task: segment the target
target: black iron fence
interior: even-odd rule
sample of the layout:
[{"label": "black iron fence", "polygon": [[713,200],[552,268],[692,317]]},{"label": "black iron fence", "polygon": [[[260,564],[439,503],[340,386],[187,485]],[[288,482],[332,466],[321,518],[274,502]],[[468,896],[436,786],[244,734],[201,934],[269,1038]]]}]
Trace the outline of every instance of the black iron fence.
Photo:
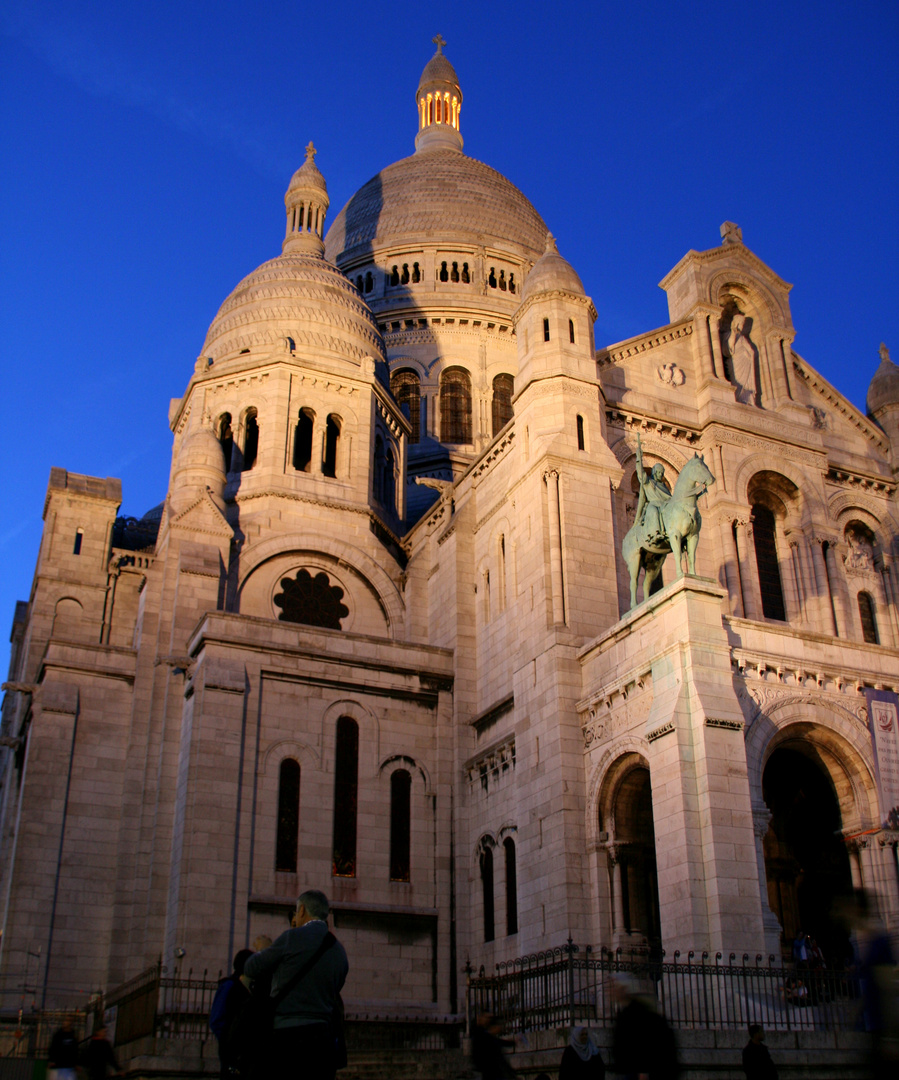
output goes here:
[{"label": "black iron fence", "polygon": [[[103,1002],[107,1015],[113,1018],[115,1042],[119,1048],[146,1036],[200,1042],[213,1038],[208,1026],[208,1017],[221,974],[211,978],[207,970],[197,977],[190,970],[185,978],[165,975],[158,963],[108,994]],[[346,1039],[349,1052],[372,1050],[415,1051],[440,1051],[457,1048],[460,1044],[463,1027],[461,1018],[454,1016],[415,1017],[408,1014],[355,1014],[349,1010],[346,1019]]]},{"label": "black iron fence", "polygon": [[590,946],[582,949],[570,940],[567,945],[496,965],[495,974],[468,972],[468,1016],[490,1011],[500,1020],[507,1031],[529,1031],[580,1024],[612,1024],[618,1006],[614,991],[616,976],[626,975],[634,989],[654,999],[671,1024],[677,1028],[726,1029],[761,1023],[767,1030],[852,1030],[857,1026],[860,1004],[858,980],[854,974],[776,963],[773,956],[768,958],[707,953],[653,957],[643,949],[593,952]]}]

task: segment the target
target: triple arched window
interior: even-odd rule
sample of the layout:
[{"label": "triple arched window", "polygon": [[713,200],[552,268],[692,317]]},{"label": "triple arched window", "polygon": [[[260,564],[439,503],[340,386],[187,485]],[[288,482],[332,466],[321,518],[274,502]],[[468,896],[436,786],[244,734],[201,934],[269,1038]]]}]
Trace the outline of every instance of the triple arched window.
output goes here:
[{"label": "triple arched window", "polygon": [[[359,725],[351,716],[341,716],[337,721],[335,735],[332,853],[332,872],[334,876],[352,878],[357,876],[357,825],[358,815]],[[275,871],[295,874],[298,869],[298,847],[300,812],[300,765],[293,757],[282,759],[279,769],[275,855]],[[412,795],[412,773],[408,767],[394,768],[390,776],[390,825],[389,880],[396,882],[411,881]],[[506,851],[507,882],[509,879],[509,858],[513,861],[512,879],[514,884],[514,844],[511,855]]]}]

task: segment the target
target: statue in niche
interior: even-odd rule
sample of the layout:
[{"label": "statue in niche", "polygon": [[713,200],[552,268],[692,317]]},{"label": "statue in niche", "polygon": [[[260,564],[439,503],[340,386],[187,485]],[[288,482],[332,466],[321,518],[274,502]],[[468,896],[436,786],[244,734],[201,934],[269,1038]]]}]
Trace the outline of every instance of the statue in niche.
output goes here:
[{"label": "statue in niche", "polygon": [[640,490],[635,522],[622,541],[622,555],[629,571],[631,608],[635,607],[638,578],[641,567],[645,570],[643,586],[644,600],[650,596],[653,583],[660,573],[667,554],[672,553],[675,559],[677,577],[683,577],[682,558],[687,555],[687,573],[695,575],[695,557],[702,520],[697,507],[697,500],[715,480],[703,459],[697,454],[687,462],[671,490],[664,476],[664,467],[657,463],[648,474],[643,467],[641,442],[638,434],[636,472]]},{"label": "statue in niche", "polygon": [[726,309],[721,324],[722,352],[725,360],[725,367],[729,380],[736,386],[736,397],[739,402],[752,405],[758,404],[757,360],[758,352],[750,337],[752,319],[741,312],[732,300]]},{"label": "statue in niche", "polygon": [[845,566],[848,571],[863,572],[871,570],[873,566],[874,556],[873,546],[868,538],[860,530],[851,529],[846,532],[846,538],[849,550],[845,558]]}]

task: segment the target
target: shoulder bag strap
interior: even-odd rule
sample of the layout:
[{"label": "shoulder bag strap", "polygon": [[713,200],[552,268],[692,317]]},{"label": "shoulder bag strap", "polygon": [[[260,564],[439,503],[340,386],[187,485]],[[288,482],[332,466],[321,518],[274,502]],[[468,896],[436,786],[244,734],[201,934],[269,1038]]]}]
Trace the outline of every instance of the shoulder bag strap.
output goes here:
[{"label": "shoulder bag strap", "polygon": [[336,943],[336,937],[328,931],[314,954],[299,970],[292,978],[289,983],[282,988],[275,997],[271,999],[273,1005],[276,1009],[281,1003],[303,978],[310,972],[327,950]]}]

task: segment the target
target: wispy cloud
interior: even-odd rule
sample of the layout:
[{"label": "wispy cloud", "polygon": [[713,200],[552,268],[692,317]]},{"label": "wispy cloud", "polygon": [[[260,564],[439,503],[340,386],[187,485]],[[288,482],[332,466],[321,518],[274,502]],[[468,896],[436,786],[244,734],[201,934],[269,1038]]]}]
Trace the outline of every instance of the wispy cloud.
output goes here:
[{"label": "wispy cloud", "polygon": [[151,75],[137,70],[134,57],[115,45],[100,39],[92,28],[71,11],[30,1],[24,4],[6,6],[0,13],[0,33],[16,41],[45,63],[55,73],[88,94],[137,108],[180,131],[200,139],[209,147],[229,149],[267,175],[272,171],[271,137],[276,137],[274,131],[264,138],[260,124],[228,115],[200,100],[187,100],[172,91],[172,80],[166,78],[164,63]]}]

